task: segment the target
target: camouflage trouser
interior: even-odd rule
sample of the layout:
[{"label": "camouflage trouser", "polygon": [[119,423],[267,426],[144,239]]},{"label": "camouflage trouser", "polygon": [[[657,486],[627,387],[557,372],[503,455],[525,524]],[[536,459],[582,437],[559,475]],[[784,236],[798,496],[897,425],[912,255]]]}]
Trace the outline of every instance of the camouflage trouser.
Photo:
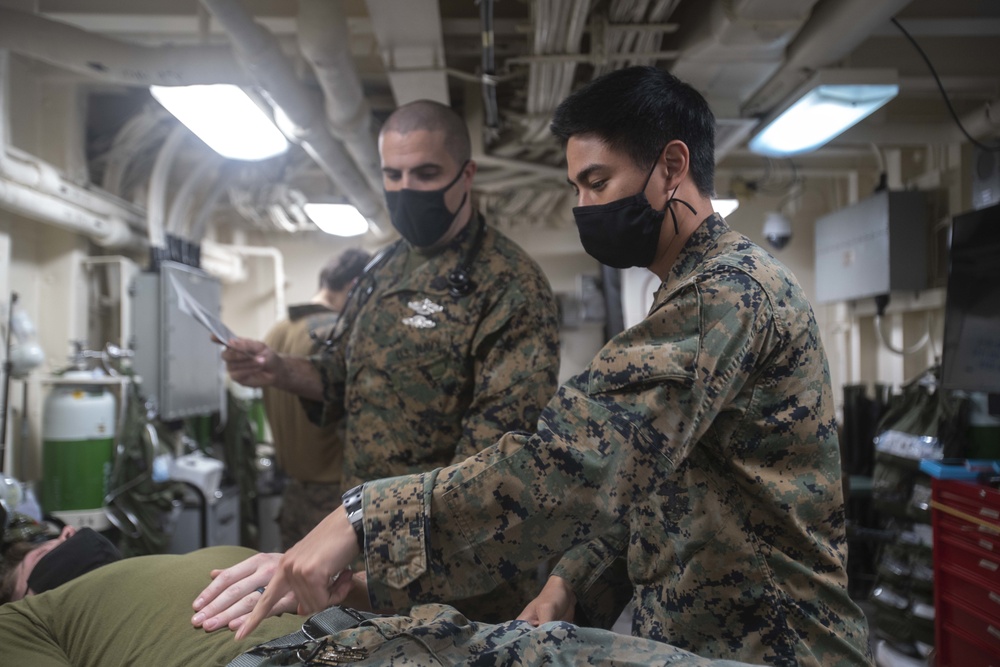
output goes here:
[{"label": "camouflage trouser", "polygon": [[333,483],[320,483],[304,482],[289,478],[282,499],[279,523],[283,550],[287,550],[299,541],[323,519],[341,504],[342,496],[339,484]]},{"label": "camouflage trouser", "polygon": [[470,622],[452,607],[431,604],[414,607],[409,616],[392,616],[370,619],[358,627],[335,634],[336,643],[366,649],[368,657],[351,664],[371,666],[405,665],[409,667],[474,664],[478,667],[505,666],[515,664],[532,665],[642,666],[657,665],[704,667],[736,667],[746,663],[703,658],[666,644],[592,628],[584,628],[564,623],[549,623],[536,628],[525,622],[512,621],[497,625]]}]

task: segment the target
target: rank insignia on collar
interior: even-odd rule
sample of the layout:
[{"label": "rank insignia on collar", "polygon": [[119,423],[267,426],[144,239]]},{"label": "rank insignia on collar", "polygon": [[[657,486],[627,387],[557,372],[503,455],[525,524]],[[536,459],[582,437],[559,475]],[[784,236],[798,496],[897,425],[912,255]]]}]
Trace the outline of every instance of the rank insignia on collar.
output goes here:
[{"label": "rank insignia on collar", "polygon": [[403,324],[412,327],[422,329],[432,328],[436,326],[436,323],[421,314],[419,314],[414,316],[401,319]]},{"label": "rank insignia on collar", "polygon": [[416,312],[419,315],[425,316],[443,312],[443,307],[433,302],[429,298],[425,298],[420,301],[412,301],[407,304],[409,308]]}]

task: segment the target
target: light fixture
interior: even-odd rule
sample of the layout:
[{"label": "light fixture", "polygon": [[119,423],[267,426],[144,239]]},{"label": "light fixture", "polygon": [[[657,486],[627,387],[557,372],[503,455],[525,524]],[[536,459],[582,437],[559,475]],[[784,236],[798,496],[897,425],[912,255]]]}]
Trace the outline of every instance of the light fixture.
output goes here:
[{"label": "light fixture", "polygon": [[753,152],[774,157],[785,157],[815,150],[880,108],[898,94],[898,76],[894,70],[859,70],[836,69],[817,71],[809,81],[788,98],[788,103],[781,105],[761,123],[762,129],[749,141],[749,147]]},{"label": "light fixture", "polygon": [[266,159],[283,153],[289,148],[289,143],[265,112],[238,86],[227,84],[176,86],[149,86],[152,96],[205,143],[223,157],[240,160],[255,161]]},{"label": "light fixture", "polygon": [[316,225],[319,229],[329,234],[345,237],[357,236],[369,231],[369,223],[353,205],[328,203],[307,203],[303,207],[306,214]]},{"label": "light fixture", "polygon": [[739,200],[735,198],[713,199],[711,200],[714,211],[724,218],[727,217],[739,208]]}]

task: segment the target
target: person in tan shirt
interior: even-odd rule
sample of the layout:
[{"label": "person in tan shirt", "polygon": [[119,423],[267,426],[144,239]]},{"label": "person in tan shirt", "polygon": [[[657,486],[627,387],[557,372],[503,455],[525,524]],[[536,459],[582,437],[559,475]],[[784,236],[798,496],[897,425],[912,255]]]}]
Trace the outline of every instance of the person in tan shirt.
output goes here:
[{"label": "person in tan shirt", "polygon": [[[290,393],[266,386],[263,391],[264,407],[271,429],[279,466],[287,476],[279,522],[283,548],[290,548],[314,527],[319,521],[340,504],[343,457],[342,426],[340,421],[318,427],[310,421],[298,398]],[[277,323],[264,338],[268,346],[281,353],[297,355],[310,355],[333,328],[344,305],[350,289],[370,259],[369,254],[359,249],[349,249],[327,263],[320,273],[318,293],[308,302],[289,306],[287,318]]]}]

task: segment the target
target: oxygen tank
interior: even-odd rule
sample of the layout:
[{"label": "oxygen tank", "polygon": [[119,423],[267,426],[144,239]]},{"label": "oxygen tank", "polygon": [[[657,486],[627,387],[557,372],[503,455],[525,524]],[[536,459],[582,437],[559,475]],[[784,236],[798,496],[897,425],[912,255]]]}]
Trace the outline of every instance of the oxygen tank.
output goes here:
[{"label": "oxygen tank", "polygon": [[116,399],[112,392],[88,371],[71,371],[62,376],[52,387],[45,401],[42,426],[43,454],[42,508],[69,525],[104,530],[111,526],[103,510],[113,458],[116,415]]}]

